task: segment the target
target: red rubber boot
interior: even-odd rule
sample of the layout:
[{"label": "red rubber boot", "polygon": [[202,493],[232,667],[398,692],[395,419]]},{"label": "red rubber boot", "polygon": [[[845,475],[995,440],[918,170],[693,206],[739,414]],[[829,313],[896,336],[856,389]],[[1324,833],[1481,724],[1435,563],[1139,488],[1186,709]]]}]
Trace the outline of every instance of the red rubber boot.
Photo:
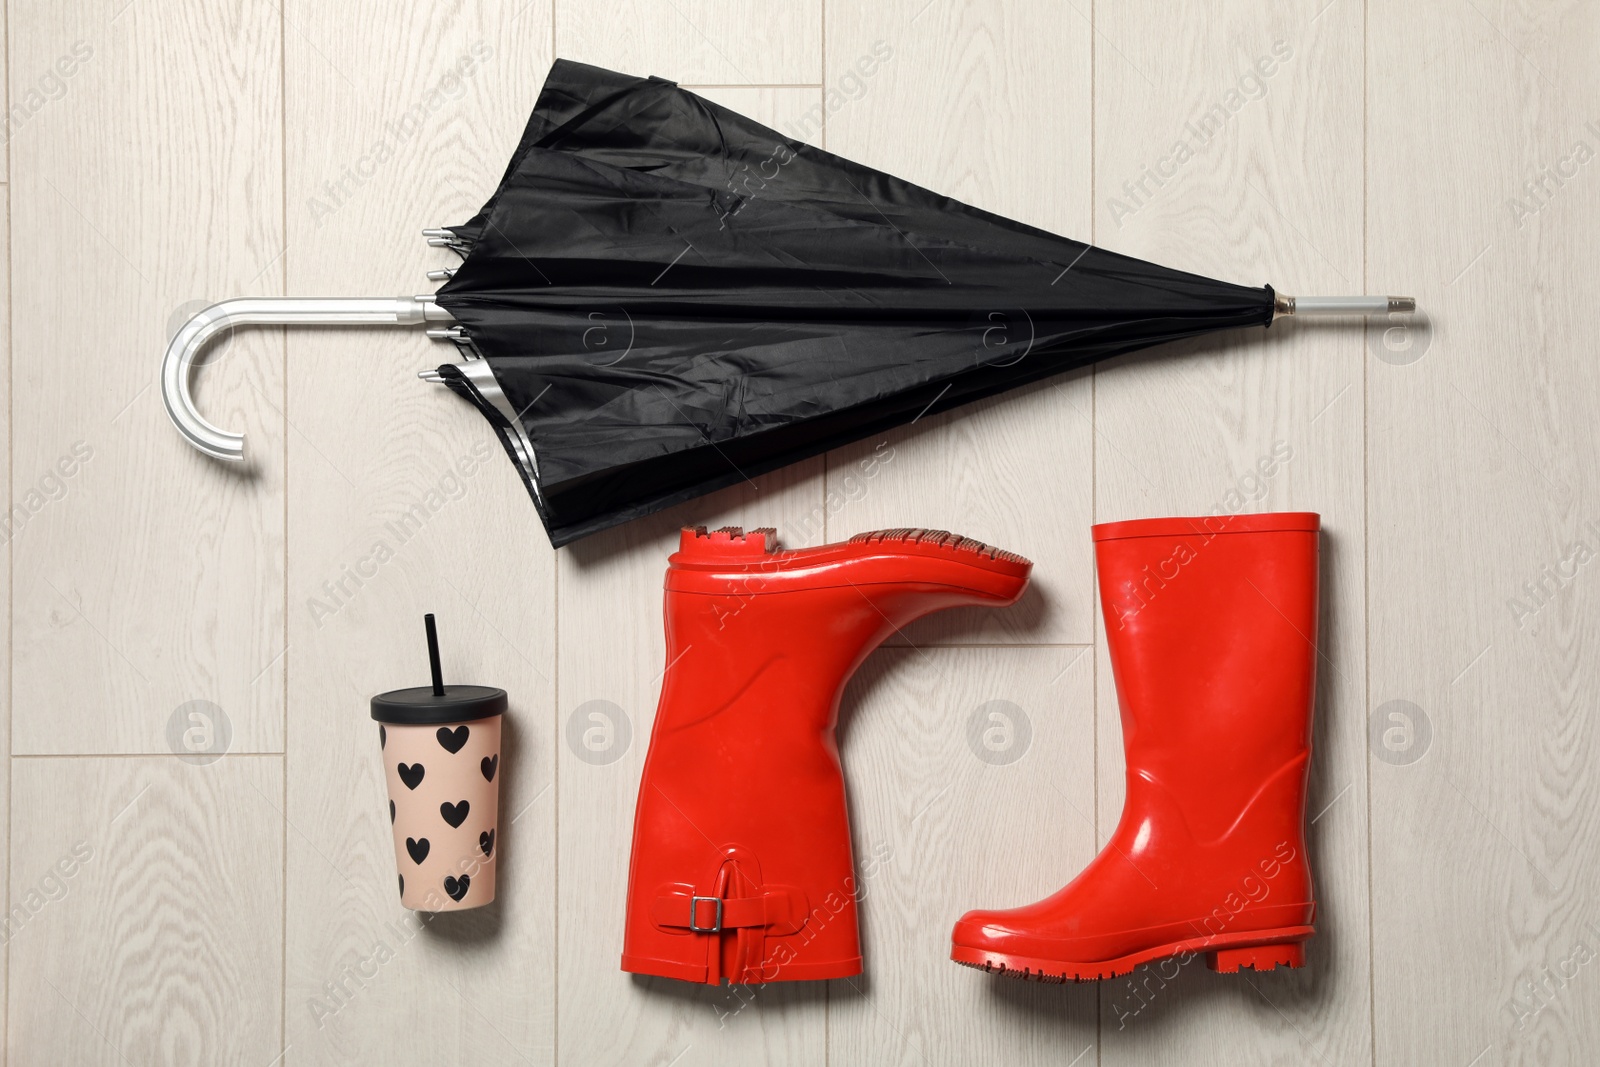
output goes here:
[{"label": "red rubber boot", "polygon": [[953,929],[953,960],[1007,975],[1054,981],[1110,978],[1151,960],[1203,952],[1214,971],[1303,966],[1303,942],[1313,934],[1313,891],[1303,830],[1317,636],[1319,516],[1311,512],[1246,516],[1138,520],[1094,526],[1103,613],[1121,712],[1127,782],[1122,818],[1106,846],[1069,885],[1037,904],[1008,910],[968,912]]},{"label": "red rubber boot", "polygon": [[750,983],[854,976],[861,971],[854,875],[844,787],[834,731],[842,688],[869,652],[896,629],[929,612],[960,605],[1014,603],[1024,590],[1032,564],[1018,556],[939,531],[895,530],[858,535],[849,542],[796,551],[774,551],[774,530],[685,530],[667,569],[665,603],[667,669],[640,785],[633,840],[622,970],[690,981]]}]

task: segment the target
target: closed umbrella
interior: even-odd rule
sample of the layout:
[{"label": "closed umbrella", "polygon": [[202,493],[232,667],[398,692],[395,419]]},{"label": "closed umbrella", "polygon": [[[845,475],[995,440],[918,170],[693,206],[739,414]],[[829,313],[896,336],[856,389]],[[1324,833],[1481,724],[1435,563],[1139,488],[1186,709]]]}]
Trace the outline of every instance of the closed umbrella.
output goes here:
[{"label": "closed umbrella", "polygon": [[205,424],[188,397],[188,366],[209,334],[240,322],[439,323],[434,335],[458,343],[465,358],[424,374],[473,401],[490,421],[521,473],[555,546],[936,412],[1121,353],[1218,330],[1269,324],[1283,313],[1379,314],[1412,308],[1403,297],[1292,298],[1157,266],[995,216],[792,140],[668,83],[558,61],[500,184],[477,217],[460,226],[426,232],[464,257],[436,294],[395,300],[231,300],[201,313],[169,346],[162,385],[170,414],[195,447],[224,459],[242,456],[242,439]]}]

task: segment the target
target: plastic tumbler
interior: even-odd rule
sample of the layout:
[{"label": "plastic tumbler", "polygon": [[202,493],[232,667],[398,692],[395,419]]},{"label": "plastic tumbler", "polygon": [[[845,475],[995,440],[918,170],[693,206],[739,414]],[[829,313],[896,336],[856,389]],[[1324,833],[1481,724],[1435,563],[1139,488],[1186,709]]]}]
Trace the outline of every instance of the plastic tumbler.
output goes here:
[{"label": "plastic tumbler", "polygon": [[503,689],[479,685],[443,685],[434,615],[425,618],[433,685],[384,692],[371,699],[371,716],[379,725],[402,906],[414,910],[433,912],[462,910],[492,903],[496,892],[497,840],[501,728],[508,697]]}]

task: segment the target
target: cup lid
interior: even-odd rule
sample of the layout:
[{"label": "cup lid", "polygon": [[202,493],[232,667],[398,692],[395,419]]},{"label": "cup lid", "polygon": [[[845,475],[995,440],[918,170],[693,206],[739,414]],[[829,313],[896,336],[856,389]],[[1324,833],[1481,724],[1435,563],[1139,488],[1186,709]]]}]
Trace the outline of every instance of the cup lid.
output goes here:
[{"label": "cup lid", "polygon": [[431,725],[472,721],[503,714],[508,704],[506,692],[500,688],[472,685],[452,684],[443,686],[443,694],[436,693],[431,686],[397,689],[374,696],[371,700],[371,718],[382,723],[409,725]]},{"label": "cup lid", "polygon": [[466,722],[503,714],[507,707],[507,694],[503,689],[481,686],[443,683],[435,615],[428,613],[424,617],[432,685],[392,690],[373,697],[371,701],[371,717],[382,723],[425,725]]}]

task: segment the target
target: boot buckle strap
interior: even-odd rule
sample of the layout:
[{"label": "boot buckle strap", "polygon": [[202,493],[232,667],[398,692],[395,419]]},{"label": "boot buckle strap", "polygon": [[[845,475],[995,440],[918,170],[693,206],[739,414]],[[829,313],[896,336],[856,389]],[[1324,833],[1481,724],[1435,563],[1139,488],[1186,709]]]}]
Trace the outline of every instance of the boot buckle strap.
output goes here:
[{"label": "boot buckle strap", "polygon": [[769,885],[755,895],[726,898],[696,893],[693,885],[681,884],[662,885],[651,910],[651,917],[658,926],[706,934],[744,928],[765,928],[768,934],[781,935],[793,933],[804,925],[808,917],[805,894],[796,887]]},{"label": "boot buckle strap", "polygon": [[[724,908],[723,897],[691,895],[690,900],[688,923],[688,929],[693,932],[702,933],[713,933],[720,932],[723,926]],[[699,906],[702,902],[714,904],[714,918],[711,924],[707,926],[697,925],[698,911]]]}]

